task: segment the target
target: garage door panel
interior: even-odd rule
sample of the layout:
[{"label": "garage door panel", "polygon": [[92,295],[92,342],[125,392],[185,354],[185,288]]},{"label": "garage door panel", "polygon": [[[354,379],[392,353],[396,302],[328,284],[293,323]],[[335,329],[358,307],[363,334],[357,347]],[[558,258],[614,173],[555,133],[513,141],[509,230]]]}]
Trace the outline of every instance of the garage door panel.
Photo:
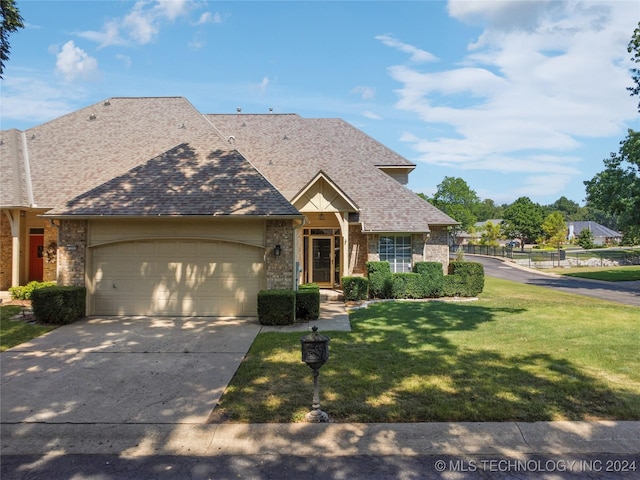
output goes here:
[{"label": "garage door panel", "polygon": [[263,249],[250,246],[221,242],[168,241],[136,241],[98,247],[93,250],[92,257],[94,287],[91,297],[92,313],[103,315],[163,315],[210,316],[257,315],[257,292],[264,287]]}]

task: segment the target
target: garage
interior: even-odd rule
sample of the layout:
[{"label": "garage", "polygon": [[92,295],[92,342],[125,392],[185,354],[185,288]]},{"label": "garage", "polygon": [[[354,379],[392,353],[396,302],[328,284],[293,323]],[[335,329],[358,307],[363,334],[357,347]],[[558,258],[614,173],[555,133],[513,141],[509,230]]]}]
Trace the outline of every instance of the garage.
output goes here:
[{"label": "garage", "polygon": [[234,241],[172,238],[124,241],[103,244],[90,248],[89,310],[92,315],[227,316],[255,316],[257,312],[257,293],[265,287],[264,248]]}]

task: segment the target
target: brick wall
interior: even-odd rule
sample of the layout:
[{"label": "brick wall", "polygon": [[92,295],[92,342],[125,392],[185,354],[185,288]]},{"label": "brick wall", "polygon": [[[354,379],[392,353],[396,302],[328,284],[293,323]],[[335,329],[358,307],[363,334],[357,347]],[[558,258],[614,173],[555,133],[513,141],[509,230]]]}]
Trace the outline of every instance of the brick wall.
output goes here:
[{"label": "brick wall", "polygon": [[[293,289],[294,281],[293,273],[294,267],[293,224],[293,220],[268,220],[266,225],[265,246],[265,261],[267,289]],[[274,247],[279,244],[281,248],[281,255],[277,257],[274,254]]]},{"label": "brick wall", "polygon": [[426,245],[425,246],[425,261],[429,261],[440,262],[443,266],[443,272],[447,275],[449,262],[449,236],[447,227],[440,226],[438,227],[432,227],[430,235]]},{"label": "brick wall", "polygon": [[57,258],[59,267],[57,281],[59,285],[68,286],[85,286],[86,255],[87,235],[87,222],[83,220],[63,220],[60,222],[59,235],[58,255]]}]

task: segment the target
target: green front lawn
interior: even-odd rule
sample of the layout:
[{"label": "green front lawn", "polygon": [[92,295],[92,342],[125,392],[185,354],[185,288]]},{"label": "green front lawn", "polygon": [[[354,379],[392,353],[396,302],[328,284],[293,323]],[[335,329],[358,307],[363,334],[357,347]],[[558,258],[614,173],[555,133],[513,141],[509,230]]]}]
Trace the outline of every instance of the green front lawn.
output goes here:
[{"label": "green front lawn", "polygon": [[10,348],[30,340],[57,327],[53,325],[48,325],[28,324],[21,320],[11,320],[12,317],[21,313],[22,307],[18,305],[6,305],[0,307],[0,353]]},{"label": "green front lawn", "polygon": [[[331,336],[329,361],[320,371],[321,406],[337,422],[507,421],[533,421],[595,419],[640,420],[640,317],[638,308],[487,277],[485,290],[478,301],[459,303],[427,302],[381,302],[351,313],[353,332],[322,332]],[[219,419],[241,422],[299,422],[312,405],[312,370],[301,361],[299,333],[265,333],[258,336],[215,411]]]},{"label": "green front lawn", "polygon": [[551,271],[559,274],[568,276],[615,282],[620,281],[635,281],[640,280],[640,266],[621,266],[619,267],[584,267],[562,268],[549,269],[545,271]]}]

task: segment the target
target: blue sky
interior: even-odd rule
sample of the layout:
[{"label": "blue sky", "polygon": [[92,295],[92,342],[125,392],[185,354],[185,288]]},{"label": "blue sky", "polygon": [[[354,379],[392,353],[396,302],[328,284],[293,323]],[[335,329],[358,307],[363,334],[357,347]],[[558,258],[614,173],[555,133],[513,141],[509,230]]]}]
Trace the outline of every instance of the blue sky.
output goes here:
[{"label": "blue sky", "polygon": [[584,182],[603,169],[603,159],[617,149],[628,128],[640,129],[637,98],[629,96],[631,63],[626,48],[640,17],[640,3],[633,1],[321,1],[96,1],[16,0],[26,27],[10,37],[11,53],[0,86],[1,129],[25,129],[113,96],[185,96],[201,113],[232,113],[240,106],[245,113],[297,113],[305,117],[340,117],[417,164],[408,188],[431,196],[445,176],[462,177],[481,198],[491,198],[499,204],[524,196],[545,205],[564,196],[583,204]]}]

